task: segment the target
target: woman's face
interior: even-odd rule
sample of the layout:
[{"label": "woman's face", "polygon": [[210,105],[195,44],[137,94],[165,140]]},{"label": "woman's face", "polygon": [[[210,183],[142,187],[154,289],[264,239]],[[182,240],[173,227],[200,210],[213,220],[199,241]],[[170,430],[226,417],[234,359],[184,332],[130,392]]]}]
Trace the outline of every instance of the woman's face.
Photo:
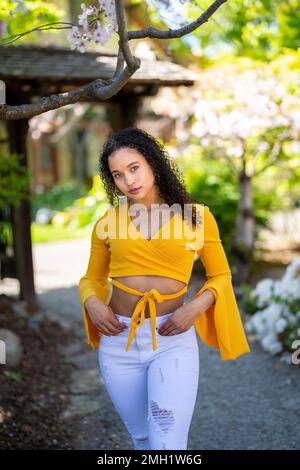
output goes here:
[{"label": "woman's face", "polygon": [[[155,184],[155,178],[151,167],[148,163],[144,156],[134,149],[126,147],[124,147],[111,154],[108,159],[108,166],[118,189],[125,195],[134,202],[143,203],[156,202],[158,192],[158,188]],[[138,189],[136,192],[129,192],[133,189]]]}]

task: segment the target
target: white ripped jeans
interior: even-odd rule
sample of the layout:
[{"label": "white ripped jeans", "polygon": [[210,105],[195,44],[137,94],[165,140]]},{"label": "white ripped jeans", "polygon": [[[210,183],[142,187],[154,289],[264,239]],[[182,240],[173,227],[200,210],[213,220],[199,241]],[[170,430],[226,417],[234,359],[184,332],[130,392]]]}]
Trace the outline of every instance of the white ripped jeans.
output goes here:
[{"label": "white ripped jeans", "polygon": [[189,429],[193,414],[197,395],[199,374],[199,349],[197,339],[197,333],[194,325],[188,330],[182,333],[168,336],[160,335],[157,330],[173,313],[172,312],[156,318],[156,330],[157,348],[154,352],[152,346],[151,319],[145,318],[144,323],[136,329],[135,336],[128,351],[125,351],[131,322],[131,318],[116,314],[117,318],[128,325],[120,334],[113,336],[102,335],[98,352],[99,368],[110,398],[132,439],[135,450],[143,449],[160,450],[183,450],[187,449]]}]

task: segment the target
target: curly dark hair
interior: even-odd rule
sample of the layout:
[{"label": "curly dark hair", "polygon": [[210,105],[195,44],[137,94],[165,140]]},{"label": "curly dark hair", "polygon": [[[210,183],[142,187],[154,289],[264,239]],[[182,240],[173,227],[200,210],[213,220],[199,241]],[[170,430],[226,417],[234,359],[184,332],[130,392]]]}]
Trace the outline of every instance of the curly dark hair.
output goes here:
[{"label": "curly dark hair", "polygon": [[[184,215],[184,204],[193,203],[198,203],[190,195],[185,188],[183,175],[175,161],[171,159],[167,151],[161,143],[151,135],[144,130],[134,127],[126,128],[114,133],[106,140],[99,158],[99,170],[101,179],[111,205],[115,206],[118,199],[118,195],[122,194],[115,184],[114,180],[108,165],[108,157],[118,149],[126,147],[136,149],[139,153],[143,155],[153,170],[155,181],[159,189],[159,194],[169,206],[176,203],[181,205],[182,213]],[[192,206],[192,225],[196,227],[196,209],[194,205]],[[190,205],[188,208],[188,214]]]}]

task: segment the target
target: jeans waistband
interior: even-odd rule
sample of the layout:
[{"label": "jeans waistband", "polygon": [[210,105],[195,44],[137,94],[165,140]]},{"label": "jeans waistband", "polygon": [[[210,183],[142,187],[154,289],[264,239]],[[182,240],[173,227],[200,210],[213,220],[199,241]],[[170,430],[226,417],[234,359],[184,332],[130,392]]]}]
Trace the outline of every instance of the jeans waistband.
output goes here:
[{"label": "jeans waistband", "polygon": [[[171,312],[160,316],[156,316],[156,324],[163,322],[172,315],[173,315],[174,312]],[[119,321],[130,324],[131,322],[131,317],[123,316],[117,313],[115,313],[115,314]],[[150,323],[151,323],[151,319],[152,318],[148,317],[143,321]]]}]

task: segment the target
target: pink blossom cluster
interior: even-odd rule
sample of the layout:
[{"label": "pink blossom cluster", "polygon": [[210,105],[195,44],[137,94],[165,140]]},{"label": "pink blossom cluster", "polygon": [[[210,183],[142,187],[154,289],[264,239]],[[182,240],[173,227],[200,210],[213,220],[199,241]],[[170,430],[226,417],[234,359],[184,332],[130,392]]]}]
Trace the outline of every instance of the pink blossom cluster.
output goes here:
[{"label": "pink blossom cluster", "polygon": [[71,49],[76,49],[81,52],[85,52],[87,43],[93,41],[98,44],[98,43],[105,44],[116,30],[117,26],[115,12],[115,0],[98,0],[99,6],[94,5],[87,7],[83,2],[81,5],[82,13],[78,18],[78,26],[72,26],[72,32],[68,37],[71,44]]}]

